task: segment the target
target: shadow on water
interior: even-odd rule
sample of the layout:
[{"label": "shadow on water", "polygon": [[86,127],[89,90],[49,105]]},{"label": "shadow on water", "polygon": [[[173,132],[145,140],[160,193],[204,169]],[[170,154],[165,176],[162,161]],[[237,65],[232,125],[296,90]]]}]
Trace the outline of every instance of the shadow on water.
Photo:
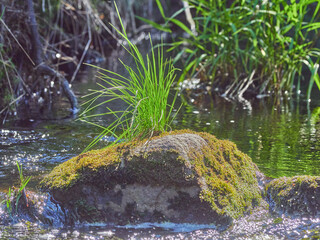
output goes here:
[{"label": "shadow on water", "polygon": [[[173,123],[172,129],[187,128],[198,131],[206,131],[222,139],[228,139],[235,142],[242,151],[248,154],[266,175],[272,177],[300,175],[320,175],[320,120],[320,100],[314,99],[308,107],[307,101],[284,98],[278,106],[272,98],[254,99],[245,104],[227,100],[210,94],[192,95],[186,94],[182,95],[187,99]],[[114,226],[103,224],[84,224],[73,227],[57,227],[24,221],[8,225],[0,225],[0,239],[110,239],[118,237],[122,239],[153,239],[183,239],[187,238],[202,239],[271,239],[283,238],[292,239],[299,239],[305,237],[319,236],[320,226],[319,219],[294,219],[276,216],[272,216],[269,212],[258,211],[252,215],[235,222],[232,227],[223,233],[219,232],[212,226],[193,225],[166,223],[161,224],[145,223],[140,225]],[[33,177],[27,187],[37,193],[37,185],[44,175],[53,169],[57,165],[80,153],[98,134],[100,130],[89,125],[68,117],[68,113],[61,110],[68,108],[63,100],[61,104],[55,107],[61,112],[53,114],[51,120],[29,120],[20,121],[12,120],[0,128],[0,192],[6,193],[9,187],[18,184],[19,177],[16,167],[16,160],[23,165],[25,175]],[[80,97],[88,93],[90,88],[97,88],[93,72],[81,76],[80,80],[74,84],[73,88],[81,104],[86,100]],[[106,63],[105,67],[113,71],[121,72],[121,65],[116,59],[125,54],[120,51],[112,56]],[[92,120],[105,126],[114,119],[102,116]],[[53,214],[55,210],[53,205],[47,204],[48,215]],[[108,138],[94,147],[99,148],[106,146]],[[125,108],[121,103],[115,103],[114,108]],[[94,112],[101,113],[106,110],[103,106]],[[53,210],[49,213],[50,205]]]}]

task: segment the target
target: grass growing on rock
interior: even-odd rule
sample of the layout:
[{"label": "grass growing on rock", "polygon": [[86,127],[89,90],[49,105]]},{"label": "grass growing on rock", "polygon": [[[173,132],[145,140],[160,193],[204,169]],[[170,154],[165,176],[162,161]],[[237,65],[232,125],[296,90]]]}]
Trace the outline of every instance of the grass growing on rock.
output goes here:
[{"label": "grass growing on rock", "polygon": [[[132,67],[119,60],[129,76],[127,77],[107,69],[96,67],[99,70],[98,77],[103,82],[97,84],[102,88],[99,90],[92,90],[92,93],[86,96],[92,98],[86,102],[86,109],[83,111],[81,120],[101,128],[102,132],[88,145],[84,152],[90,149],[105,136],[112,136],[117,139],[113,142],[124,141],[129,141],[138,137],[142,139],[150,137],[156,133],[165,131],[170,128],[170,125],[176,114],[173,114],[174,105],[177,96],[177,92],[169,104],[169,100],[170,91],[176,75],[175,73],[178,69],[174,67],[171,60],[165,59],[162,47],[155,51],[152,42],[150,34],[150,42],[151,54],[144,56],[140,51],[137,45],[132,42],[127,35],[125,27],[121,19],[116,3],[115,6],[121,26],[121,31],[112,25],[112,26],[128,45],[121,45],[129,53],[129,58],[133,60],[134,64]],[[100,125],[95,122],[90,122],[88,119],[103,115],[111,115],[117,119],[107,126]],[[120,99],[127,108],[124,110],[116,110],[112,109],[112,104]],[[106,105],[107,112],[92,115],[92,111],[101,105]],[[104,99],[102,103],[96,100],[101,98]],[[116,133],[120,131],[119,135]]]},{"label": "grass growing on rock", "polygon": [[[148,140],[138,140],[127,143],[115,144],[104,149],[91,151],[80,155],[69,160],[54,168],[52,172],[45,177],[41,183],[42,188],[52,191],[67,192],[77,185],[86,184],[93,184],[102,189],[109,188],[116,184],[127,184],[136,183],[148,185],[178,186],[184,184],[195,184],[200,186],[201,190],[199,197],[210,204],[211,208],[220,215],[225,215],[236,218],[251,210],[254,206],[259,204],[261,195],[256,176],[257,167],[247,155],[238,150],[235,144],[226,140],[219,140],[215,137],[207,133],[197,133],[190,130],[181,130],[163,133]],[[169,149],[164,146],[160,146],[146,151],[135,151],[159,139],[163,139],[167,136],[181,136],[185,133],[199,136],[204,140],[200,150],[189,146],[186,157],[175,149]],[[170,152],[166,158],[166,152]]]}]

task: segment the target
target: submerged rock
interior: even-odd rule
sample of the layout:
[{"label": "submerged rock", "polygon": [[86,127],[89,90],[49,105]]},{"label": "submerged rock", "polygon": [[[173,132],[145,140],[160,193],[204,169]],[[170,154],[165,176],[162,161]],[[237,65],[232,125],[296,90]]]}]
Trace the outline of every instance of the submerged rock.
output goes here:
[{"label": "submerged rock", "polygon": [[119,224],[125,224],[129,222],[162,221],[204,223],[226,224],[252,210],[261,200],[261,192],[257,178],[258,169],[248,156],[237,149],[235,144],[226,140],[219,140],[214,136],[207,133],[198,133],[188,130],[165,133],[147,140],[117,144],[104,149],[91,151],[75,157],[54,168],[52,172],[46,176],[41,183],[42,189],[50,192],[57,201],[71,213],[70,219],[84,221],[104,221]]},{"label": "submerged rock", "polygon": [[294,177],[283,177],[276,179],[272,181],[266,185],[267,199],[270,206],[270,210],[280,213],[282,213],[299,216],[313,216],[320,215],[320,176],[296,176]]}]

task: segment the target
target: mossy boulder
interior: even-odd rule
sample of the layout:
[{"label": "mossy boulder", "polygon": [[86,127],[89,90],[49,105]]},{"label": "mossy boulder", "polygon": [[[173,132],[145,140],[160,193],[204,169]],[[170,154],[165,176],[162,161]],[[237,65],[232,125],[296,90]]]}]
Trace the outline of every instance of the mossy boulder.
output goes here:
[{"label": "mossy boulder", "polygon": [[267,201],[268,201],[270,210],[277,212],[281,214],[285,214],[299,216],[320,216],[320,176],[296,176],[294,177],[283,177],[276,179],[272,181],[266,185]]},{"label": "mossy boulder", "polygon": [[51,173],[45,176],[41,184],[42,189],[51,192],[53,196],[64,208],[68,209],[75,220],[86,221],[104,221],[122,224],[130,222],[153,221],[164,221],[226,224],[252,210],[261,200],[261,191],[257,179],[258,169],[249,156],[238,150],[235,144],[226,140],[219,140],[214,136],[207,133],[199,133],[187,130],[165,133],[147,140],[117,144],[104,149],[91,151],[75,157],[55,167]]}]

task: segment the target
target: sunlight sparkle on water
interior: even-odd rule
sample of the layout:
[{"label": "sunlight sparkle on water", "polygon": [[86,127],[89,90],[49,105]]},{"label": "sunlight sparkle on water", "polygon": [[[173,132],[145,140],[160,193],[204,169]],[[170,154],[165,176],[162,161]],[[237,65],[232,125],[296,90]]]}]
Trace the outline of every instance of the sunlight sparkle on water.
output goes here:
[{"label": "sunlight sparkle on water", "polygon": [[157,227],[157,228],[161,228],[173,231],[174,232],[190,232],[201,229],[215,229],[216,227],[215,225],[203,224],[180,223],[162,222],[164,223],[153,223],[145,222],[147,223],[136,224],[138,225],[133,225],[129,224],[124,226],[119,226],[119,228],[123,227],[124,228],[131,229],[129,228],[136,229],[145,229]]}]

